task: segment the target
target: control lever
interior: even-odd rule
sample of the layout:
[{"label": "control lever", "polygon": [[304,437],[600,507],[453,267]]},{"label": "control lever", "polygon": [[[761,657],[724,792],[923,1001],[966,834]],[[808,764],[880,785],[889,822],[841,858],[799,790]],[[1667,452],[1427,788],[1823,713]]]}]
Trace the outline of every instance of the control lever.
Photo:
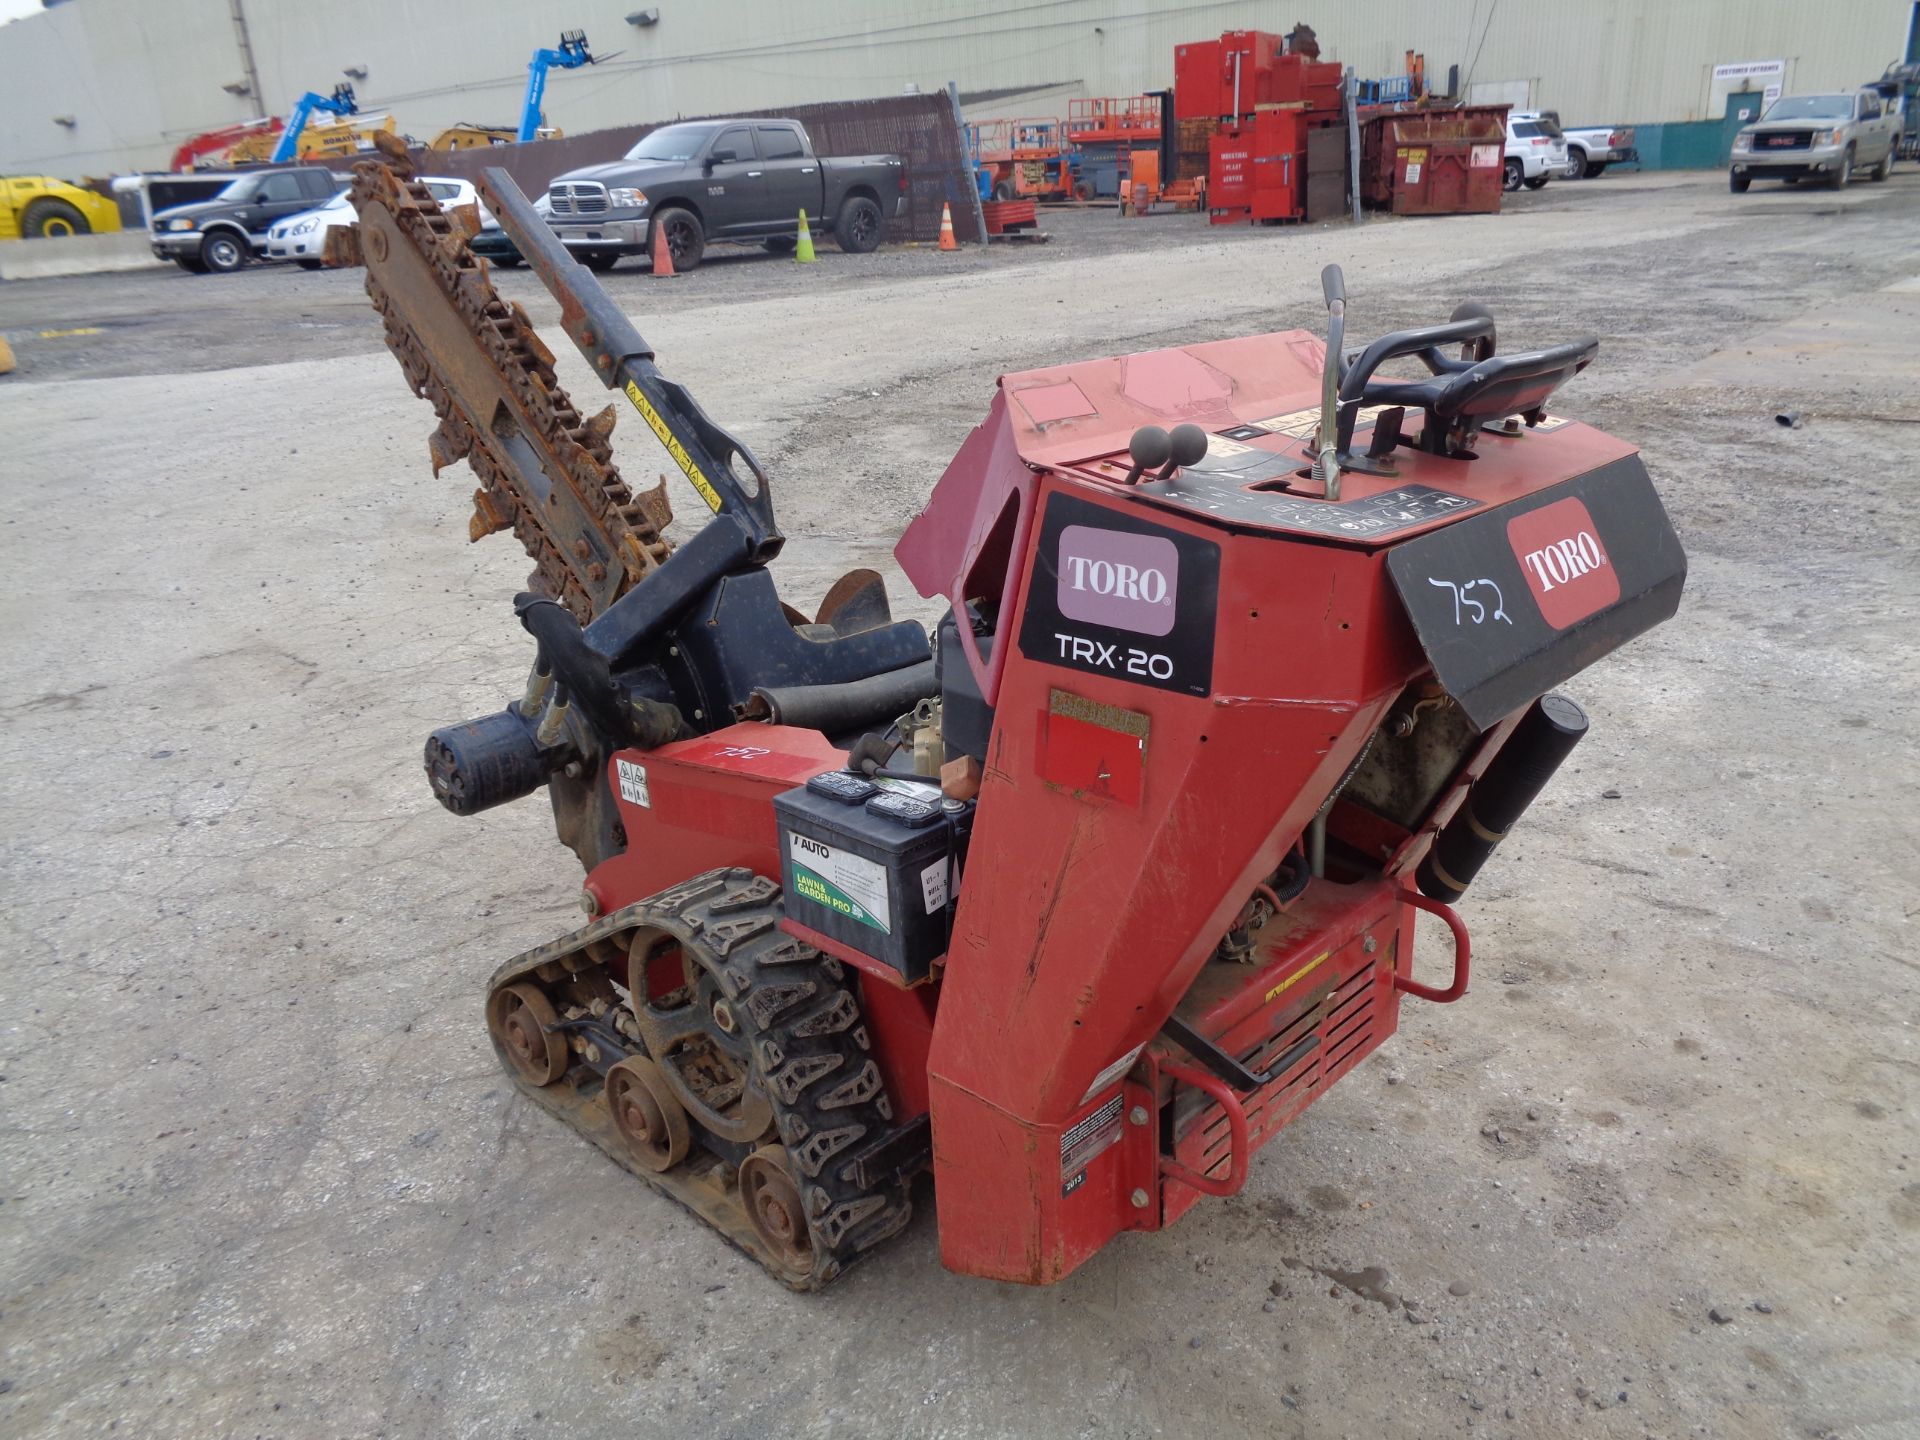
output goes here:
[{"label": "control lever", "polygon": [[1163,428],[1155,425],[1147,425],[1138,428],[1130,438],[1129,453],[1134,463],[1123,483],[1130,485],[1137,483],[1147,469],[1167,463],[1173,452],[1173,440]]},{"label": "control lever", "polygon": [[1171,454],[1157,474],[1155,479],[1168,480],[1177,468],[1183,468],[1196,463],[1206,455],[1209,445],[1208,433],[1196,424],[1185,423],[1175,427],[1170,436]]},{"label": "control lever", "polygon": [[1340,466],[1337,456],[1337,427],[1340,382],[1343,364],[1345,293],[1343,272],[1337,264],[1329,264],[1322,271],[1323,291],[1329,316],[1327,345],[1323,362],[1321,415],[1313,467],[1314,477],[1322,484],[1324,497],[1330,501],[1338,501],[1340,494]]}]

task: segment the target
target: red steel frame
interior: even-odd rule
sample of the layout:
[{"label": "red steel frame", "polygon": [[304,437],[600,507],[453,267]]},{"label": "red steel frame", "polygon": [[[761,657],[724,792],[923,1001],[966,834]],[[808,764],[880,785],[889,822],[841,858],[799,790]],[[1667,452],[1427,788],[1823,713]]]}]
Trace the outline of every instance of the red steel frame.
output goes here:
[{"label": "red steel frame", "polygon": [[[1324,345],[1297,330],[1011,375],[895,552],[922,594],[1001,601],[993,654],[965,653],[996,713],[950,948],[935,982],[907,990],[886,966],[802,931],[857,970],[875,1049],[902,1119],[930,1111],[942,1257],[954,1271],[1035,1284],[1062,1278],[1120,1232],[1162,1227],[1206,1195],[1243,1185],[1253,1153],[1394,1031],[1402,993],[1445,1003],[1464,993],[1469,965],[1465,931],[1451,911],[1411,890],[1410,870],[1511,731],[1511,719],[1490,730],[1415,833],[1340,802],[1328,813],[1329,832],[1378,866],[1315,881],[1258,935],[1251,964],[1208,963],[1257,886],[1278,868],[1398,696],[1431,673],[1384,571],[1388,542],[1235,530],[1162,506],[1117,482],[1135,426],[1192,419],[1215,433],[1313,406]],[[1185,694],[1043,663],[1014,643],[1034,568],[1039,516],[1057,495],[1219,545],[1211,693]],[[846,759],[816,731],[745,723],[609,763],[630,845],[587,877],[597,911],[612,910],[716,865],[780,873],[772,796]],[[1509,442],[1489,437],[1472,469],[1474,495],[1496,506],[1632,453],[1631,447],[1576,423]],[[1257,1070],[1310,1035],[1317,1043],[1253,1094],[1241,1097],[1157,1036],[1176,1006],[1187,1024]],[[1455,939],[1453,979],[1441,987],[1411,977],[1415,911],[1436,913]],[[1420,483],[1457,483],[1458,462],[1405,451],[1398,478],[1346,477],[1349,497]],[[1279,430],[1258,444],[1306,459],[1305,443]],[[1092,1157],[1070,1175],[1061,1154],[1077,1133]]]}]

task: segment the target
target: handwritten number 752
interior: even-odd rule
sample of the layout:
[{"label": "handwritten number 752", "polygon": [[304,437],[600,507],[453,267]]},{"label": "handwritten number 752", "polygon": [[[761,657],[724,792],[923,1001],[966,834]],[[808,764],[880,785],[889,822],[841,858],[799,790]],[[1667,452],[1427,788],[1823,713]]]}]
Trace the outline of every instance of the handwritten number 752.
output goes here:
[{"label": "handwritten number 752", "polygon": [[[1504,597],[1497,583],[1487,578],[1480,578],[1468,581],[1463,584],[1429,577],[1428,584],[1451,592],[1454,604],[1454,617],[1456,625],[1464,624],[1467,618],[1477,625],[1484,623],[1490,618],[1513,624],[1504,610]],[[1470,593],[1483,587],[1493,593],[1493,603],[1490,613],[1488,606]],[[1469,617],[1464,616],[1463,609],[1469,606],[1474,613]]]}]

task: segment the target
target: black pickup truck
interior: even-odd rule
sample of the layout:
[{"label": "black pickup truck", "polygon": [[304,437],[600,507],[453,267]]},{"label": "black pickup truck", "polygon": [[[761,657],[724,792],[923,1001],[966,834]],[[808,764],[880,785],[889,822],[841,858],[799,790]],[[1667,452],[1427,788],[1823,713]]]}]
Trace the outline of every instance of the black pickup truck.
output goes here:
[{"label": "black pickup truck", "polygon": [[653,225],[662,227],[675,270],[694,269],[711,241],[758,243],[777,253],[790,252],[796,243],[800,211],[806,212],[810,229],[826,222],[841,250],[867,254],[883,241],[887,219],[901,213],[907,201],[906,169],[898,155],[818,158],[803,125],[788,119],[723,119],[666,125],[644,136],[621,160],[569,171],[550,182],[546,198],[549,224],[574,255],[594,270],[608,270],[624,256],[650,253]]}]

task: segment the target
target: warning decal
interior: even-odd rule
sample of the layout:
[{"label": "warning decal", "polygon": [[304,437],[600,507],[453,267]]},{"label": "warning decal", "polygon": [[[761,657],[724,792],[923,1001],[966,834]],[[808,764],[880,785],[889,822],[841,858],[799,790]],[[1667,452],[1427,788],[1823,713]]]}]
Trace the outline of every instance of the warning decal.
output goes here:
[{"label": "warning decal", "polygon": [[885,933],[890,933],[889,882],[885,868],[873,861],[798,833],[789,834],[794,891],[803,898]]},{"label": "warning decal", "polygon": [[1064,1132],[1061,1137],[1061,1170],[1063,1179],[1062,1194],[1067,1194],[1080,1185],[1089,1162],[1118,1140],[1121,1133],[1122,1097],[1116,1095],[1092,1113]]},{"label": "warning decal", "polygon": [[615,761],[621,798],[628,803],[651,808],[649,787],[645,767],[623,759]]}]

